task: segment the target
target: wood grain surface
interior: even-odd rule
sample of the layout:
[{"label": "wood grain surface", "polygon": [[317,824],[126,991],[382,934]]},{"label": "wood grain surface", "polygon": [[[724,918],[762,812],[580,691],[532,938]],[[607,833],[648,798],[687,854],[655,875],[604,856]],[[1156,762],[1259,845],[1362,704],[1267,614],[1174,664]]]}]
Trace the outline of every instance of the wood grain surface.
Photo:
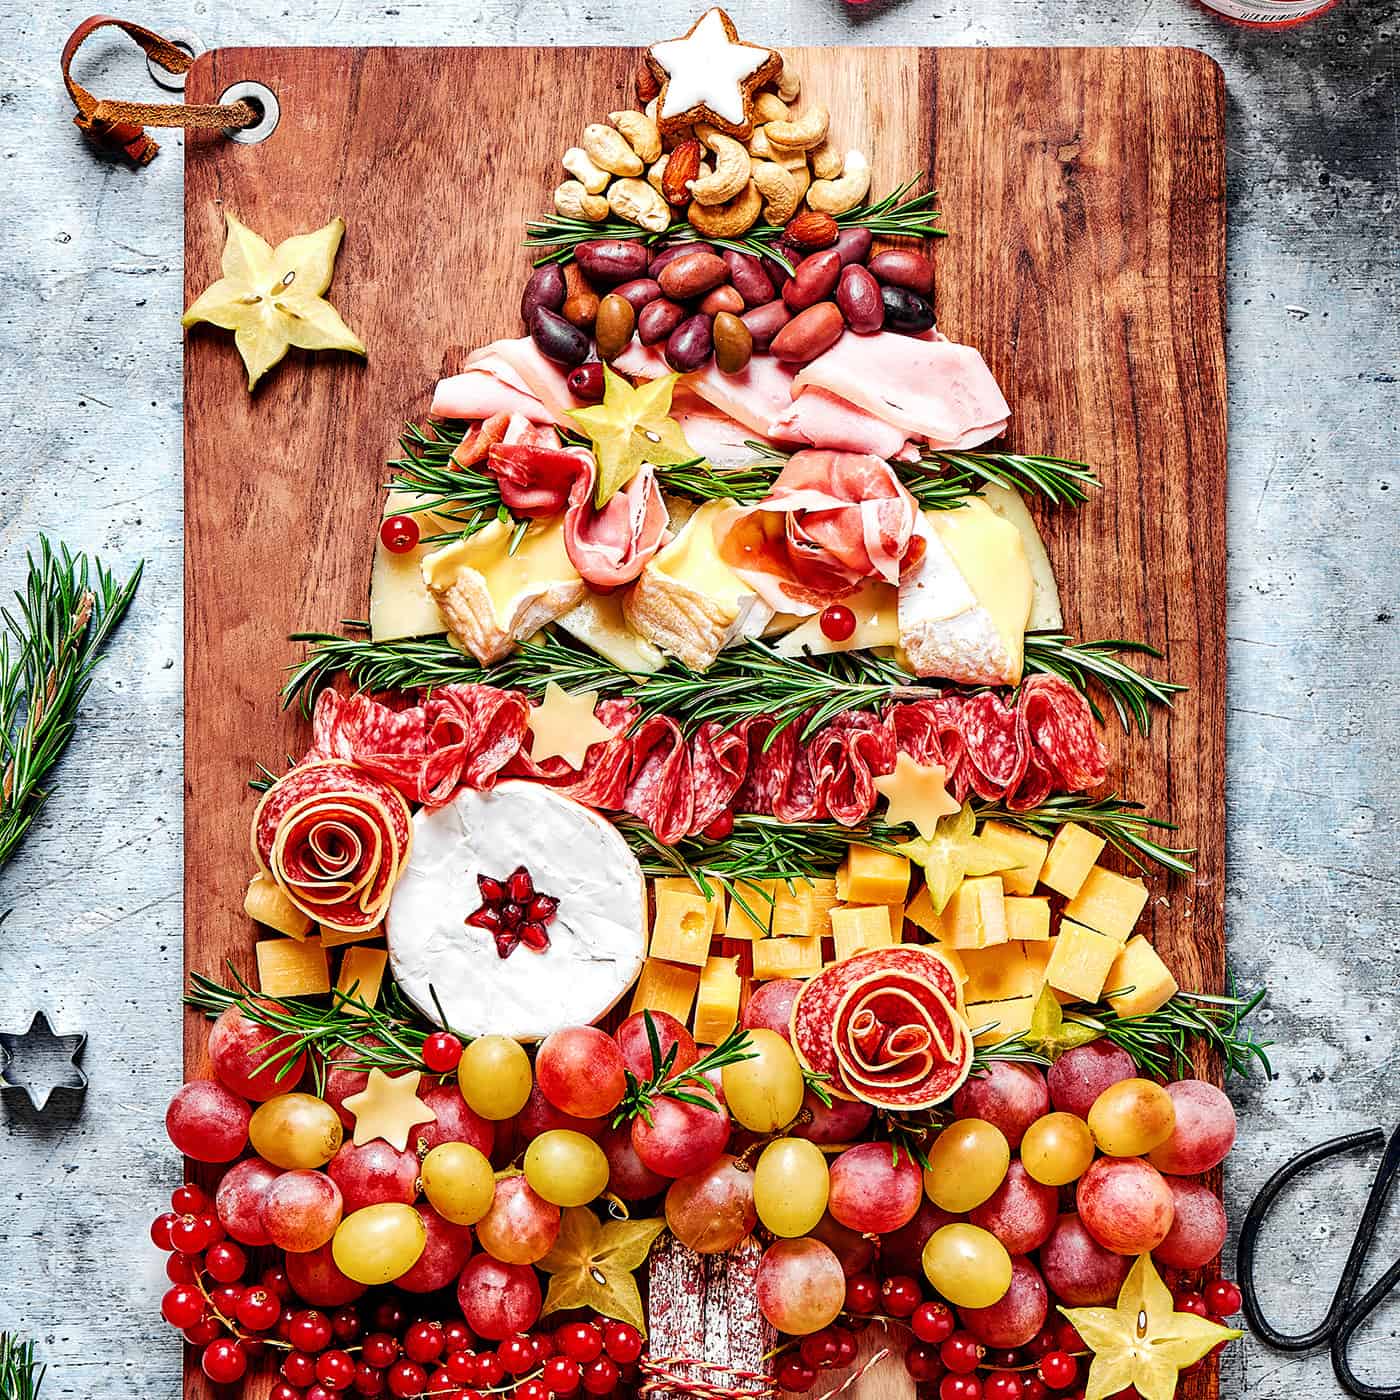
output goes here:
[{"label": "wood grain surface", "polygon": [[[190,335],[185,360],[186,562],[185,914],[187,970],[251,969],[253,933],[240,908],[249,871],[250,774],[306,747],[306,726],[276,705],[284,667],[298,656],[286,634],[364,615],[379,483],[401,421],[424,415],[434,381],[485,340],[519,333],[517,301],[529,259],[518,246],[523,220],[543,209],[577,127],[628,99],[633,49],[224,49],[201,58],[189,76],[188,100],[209,101],[239,79],[266,82],[282,104],[278,131],[256,147],[191,132],[186,159],[186,300],[217,277],[226,207],[273,242],[342,214],[350,226],[329,296],[370,348],[369,361],[294,353],[250,399],[229,335],[201,328]],[[952,236],[937,247],[939,327],[982,350],[1013,406],[1012,446],[1079,457],[1096,464],[1108,487],[1081,510],[1038,511],[1060,582],[1068,629],[1081,637],[1141,637],[1166,651],[1162,672],[1191,687],[1147,741],[1109,734],[1121,790],[1178,823],[1180,843],[1199,849],[1193,881],[1154,879],[1148,927],[1184,986],[1212,988],[1223,978],[1225,388],[1222,323],[1224,238],[1223,83],[1211,60],[1185,49],[790,50],[809,93],[832,105],[836,137],[870,149],[878,189],[931,167]],[[186,1072],[207,1073],[202,1022],[186,1019]],[[1189,1400],[1215,1393],[1213,1376],[1182,1385]],[[187,1368],[186,1395],[210,1395],[200,1375]]]}]

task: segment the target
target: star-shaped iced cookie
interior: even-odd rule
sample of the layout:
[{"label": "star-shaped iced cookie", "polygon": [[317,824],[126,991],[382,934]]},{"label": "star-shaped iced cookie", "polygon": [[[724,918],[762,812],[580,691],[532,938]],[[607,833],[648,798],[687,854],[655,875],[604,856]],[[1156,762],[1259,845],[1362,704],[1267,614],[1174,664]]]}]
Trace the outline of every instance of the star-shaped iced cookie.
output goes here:
[{"label": "star-shaped iced cookie", "polygon": [[735,26],[723,9],[714,8],[706,12],[685,36],[651,45],[647,57],[661,85],[657,121],[663,130],[677,130],[705,122],[733,136],[747,137],[753,128],[752,98],[759,87],[777,77],[783,59],[776,51],[739,41]]}]

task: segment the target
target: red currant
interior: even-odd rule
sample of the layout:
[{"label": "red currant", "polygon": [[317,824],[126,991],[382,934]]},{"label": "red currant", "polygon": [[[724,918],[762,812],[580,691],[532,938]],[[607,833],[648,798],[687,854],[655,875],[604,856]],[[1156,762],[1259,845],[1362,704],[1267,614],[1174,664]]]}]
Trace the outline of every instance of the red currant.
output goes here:
[{"label": "red currant", "polygon": [[376,1332],[367,1336],[362,1345],[362,1357],[368,1364],[378,1369],[385,1369],[398,1359],[400,1351],[400,1344],[395,1338],[383,1332]]},{"label": "red currant", "polygon": [[211,1203],[206,1193],[197,1185],[186,1183],[173,1190],[171,1197],[171,1209],[177,1215],[191,1214],[198,1215],[208,1213]]},{"label": "red currant", "polygon": [[821,613],[819,619],[820,629],[825,637],[834,642],[844,642],[852,637],[856,628],[856,616],[849,607],[839,604],[834,604],[825,608]]},{"label": "red currant", "polygon": [[940,1346],[940,1358],[948,1371],[958,1374],[969,1374],[975,1371],[983,1355],[983,1348],[973,1335],[965,1331],[958,1331],[949,1336]]},{"label": "red currant", "polygon": [[422,1053],[423,1061],[427,1068],[435,1073],[447,1073],[455,1069],[460,1062],[463,1052],[462,1042],[457,1036],[445,1031],[431,1034],[424,1040]]},{"label": "red currant", "polygon": [[223,1326],[211,1312],[206,1311],[199,1321],[191,1327],[184,1329],[183,1335],[191,1346],[201,1347],[218,1338],[223,1333]]},{"label": "red currant", "polygon": [[921,1303],[911,1316],[910,1325],[916,1337],[922,1342],[936,1344],[941,1343],[953,1334],[956,1326],[955,1318],[950,1308],[943,1302],[935,1300]]},{"label": "red currant", "polygon": [[328,1347],[332,1339],[332,1328],[325,1313],[312,1309],[297,1312],[290,1320],[288,1340],[294,1348],[310,1353],[318,1353]]},{"label": "red currant", "polygon": [[908,1317],[912,1315],[923,1300],[920,1285],[913,1277],[904,1275],[896,1275],[884,1280],[880,1289],[880,1295],[885,1307],[890,1314],[896,1317]]},{"label": "red currant", "polygon": [[323,1352],[316,1362],[316,1379],[324,1386],[333,1391],[342,1391],[350,1387],[355,1377],[355,1362],[348,1352],[339,1349]]},{"label": "red currant", "polygon": [[196,1325],[204,1315],[205,1301],[198,1289],[190,1285],[177,1285],[166,1292],[161,1303],[161,1315],[171,1326],[182,1329]]},{"label": "red currant", "polygon": [[826,1328],[802,1338],[799,1347],[799,1354],[806,1365],[818,1370],[830,1367],[834,1364],[839,1351],[839,1344]]},{"label": "red currant", "polygon": [[303,1400],[303,1392],[291,1386],[284,1381],[278,1381],[272,1387],[269,1393],[269,1400]]},{"label": "red currant", "polygon": [[407,1397],[420,1395],[426,1388],[429,1373],[420,1365],[408,1360],[400,1360],[388,1369],[386,1376],[387,1387],[390,1394],[403,1400]]},{"label": "red currant", "polygon": [[563,1395],[570,1394],[577,1390],[581,1382],[581,1369],[577,1361],[561,1354],[549,1358],[545,1363],[541,1379],[550,1394]]},{"label": "red currant", "polygon": [[159,1249],[167,1252],[173,1250],[174,1246],[171,1239],[171,1228],[178,1217],[172,1213],[165,1213],[155,1218],[150,1228],[150,1236],[153,1243]]},{"label": "red currant", "polygon": [[545,1332],[541,1332],[532,1335],[530,1339],[536,1363],[541,1364],[556,1353],[557,1348],[551,1335]]},{"label": "red currant", "polygon": [[1063,1351],[1056,1351],[1048,1354],[1040,1359],[1037,1369],[1040,1378],[1051,1390],[1066,1390],[1073,1384],[1078,1375],[1078,1366],[1074,1357]]},{"label": "red currant", "polygon": [[412,1324],[405,1333],[403,1341],[403,1352],[410,1360],[425,1364],[433,1362],[443,1355],[445,1344],[440,1323],[420,1320]]},{"label": "red currant", "polygon": [[277,1267],[270,1267],[263,1272],[259,1281],[262,1287],[284,1301],[290,1298],[292,1291],[288,1277],[284,1269]]},{"label": "red currant", "polygon": [[1014,1368],[1020,1365],[1022,1359],[1018,1351],[1007,1348],[985,1349],[982,1364],[987,1369],[1001,1369]]},{"label": "red currant", "polygon": [[599,1357],[584,1368],[582,1374],[583,1390],[592,1395],[606,1395],[617,1386],[620,1376],[619,1367],[607,1357]]},{"label": "red currant", "polygon": [[505,1339],[500,1345],[497,1353],[507,1373],[514,1376],[520,1376],[533,1369],[535,1362],[533,1346],[530,1339],[522,1334]]},{"label": "red currant", "polygon": [[542,1380],[538,1379],[532,1379],[519,1385],[513,1393],[516,1400],[549,1400],[550,1392]]},{"label": "red currant", "polygon": [[1073,1324],[1066,1320],[1059,1323],[1055,1330],[1055,1334],[1057,1345],[1052,1349],[1072,1353],[1070,1354],[1087,1350],[1082,1338]]},{"label": "red currant", "polygon": [[471,1350],[464,1349],[449,1352],[445,1358],[444,1367],[454,1385],[468,1385],[474,1383],[477,1374],[475,1353]]},{"label": "red currant", "polygon": [[354,1389],[359,1396],[374,1397],[382,1395],[385,1389],[384,1371],[371,1366],[362,1360],[356,1366]]},{"label": "red currant", "polygon": [[1237,1285],[1230,1280],[1220,1279],[1207,1286],[1204,1296],[1211,1315],[1223,1318],[1232,1316],[1239,1312],[1242,1306],[1242,1294]]},{"label": "red currant", "polygon": [[609,1358],[621,1365],[627,1365],[636,1361],[640,1356],[643,1344],[640,1333],[634,1328],[627,1324],[619,1322],[608,1322],[603,1327],[604,1348]]},{"label": "red currant", "polygon": [[857,1345],[854,1335],[847,1327],[832,1326],[827,1330],[836,1342],[837,1350],[837,1355],[833,1365],[839,1368],[850,1365],[855,1359],[857,1352]]},{"label": "red currant", "polygon": [[1027,1343],[1025,1349],[1032,1360],[1036,1361],[1053,1351],[1067,1349],[1061,1347],[1057,1339],[1056,1328],[1052,1323],[1046,1327]]},{"label": "red currant", "polygon": [[846,1285],[845,1312],[861,1315],[874,1312],[879,1303],[880,1291],[879,1285],[874,1276],[867,1273],[859,1273],[849,1278]]},{"label": "red currant", "polygon": [[236,1341],[228,1338],[219,1338],[209,1343],[202,1354],[201,1366],[206,1376],[217,1384],[229,1384],[240,1380],[247,1371],[248,1359],[243,1347]]},{"label": "red currant", "polygon": [[974,1375],[962,1374],[950,1374],[944,1376],[940,1383],[939,1394],[941,1400],[981,1400],[982,1388],[980,1381]]},{"label": "red currant", "polygon": [[781,1389],[793,1392],[802,1392],[810,1389],[816,1381],[816,1370],[807,1364],[796,1354],[790,1354],[781,1361],[776,1373],[776,1382]]},{"label": "red currant", "polygon": [[373,1317],[375,1330],[397,1335],[403,1330],[407,1322],[407,1314],[401,1305],[392,1299],[382,1300],[376,1307]]},{"label": "red currant", "polygon": [[245,1290],[237,1285],[222,1285],[210,1292],[209,1299],[211,1307],[224,1319],[232,1319],[236,1314],[237,1309],[242,1300]]},{"label": "red currant", "polygon": [[1020,1376],[1012,1371],[995,1371],[988,1375],[983,1385],[984,1400],[1023,1400],[1023,1384]]},{"label": "red currant", "polygon": [[204,1261],[205,1269],[213,1279],[220,1283],[232,1283],[241,1279],[247,1267],[247,1256],[244,1250],[236,1244],[226,1241],[222,1241],[210,1246],[206,1251]]},{"label": "red currant", "polygon": [[1190,1314],[1204,1318],[1208,1316],[1209,1312],[1205,1300],[1199,1293],[1189,1292],[1183,1292],[1176,1295],[1174,1301],[1174,1308],[1177,1312]]},{"label": "red currant", "polygon": [[727,809],[722,811],[703,828],[702,833],[705,838],[712,841],[724,840],[734,831],[734,813]]},{"label": "red currant", "polygon": [[190,1214],[173,1217],[169,1228],[170,1239],[172,1247],[182,1253],[191,1254],[201,1253],[213,1242],[214,1233],[210,1226],[208,1217]]},{"label": "red currant", "polygon": [[1024,1375],[1022,1379],[1022,1400],[1046,1400],[1049,1393],[1047,1388],[1037,1375]]},{"label": "red currant", "polygon": [[281,1314],[281,1305],[279,1300],[264,1288],[256,1286],[245,1290],[235,1310],[236,1321],[253,1332],[262,1332],[274,1327]]},{"label": "red currant", "polygon": [[316,1377],[316,1359],[304,1352],[293,1350],[283,1358],[280,1368],[281,1375],[291,1385],[304,1388],[314,1382]]},{"label": "red currant", "polygon": [[603,1337],[600,1329],[592,1323],[578,1322],[561,1327],[556,1334],[556,1342],[562,1354],[580,1363],[587,1363],[597,1358],[603,1350]]},{"label": "red currant", "polygon": [[938,1379],[944,1372],[937,1349],[929,1345],[917,1342],[909,1346],[905,1354],[905,1367],[910,1376],[915,1382],[924,1383]]},{"label": "red currant", "polygon": [[359,1337],[361,1329],[361,1323],[357,1312],[352,1307],[343,1307],[331,1315],[331,1322],[333,1339],[343,1344],[351,1343]]},{"label": "red currant", "polygon": [[198,1276],[199,1270],[192,1257],[173,1252],[168,1255],[165,1270],[168,1278],[172,1283],[185,1284],[193,1284]]},{"label": "red currant", "polygon": [[476,1386],[488,1389],[494,1389],[500,1386],[505,1376],[505,1367],[498,1354],[488,1352],[478,1356],[476,1364]]},{"label": "red currant", "polygon": [[420,530],[417,522],[411,516],[395,515],[383,520],[380,530],[380,540],[386,550],[395,554],[405,553],[416,547],[420,538]]},{"label": "red currant", "polygon": [[306,1393],[305,1400],[335,1400],[335,1392],[318,1382],[313,1384]]},{"label": "red currant", "polygon": [[471,1330],[462,1319],[447,1319],[442,1322],[444,1340],[448,1351],[469,1351],[475,1344],[475,1338]]}]

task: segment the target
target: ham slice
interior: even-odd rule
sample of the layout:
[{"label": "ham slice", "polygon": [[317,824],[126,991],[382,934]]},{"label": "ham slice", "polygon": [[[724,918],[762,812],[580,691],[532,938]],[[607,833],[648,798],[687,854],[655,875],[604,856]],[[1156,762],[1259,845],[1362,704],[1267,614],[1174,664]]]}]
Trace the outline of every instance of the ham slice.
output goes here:
[{"label": "ham slice", "polygon": [[793,373],[778,360],[766,355],[754,357],[740,375],[726,375],[712,361],[705,369],[686,377],[685,384],[698,396],[753,432],[765,437],[779,437],[773,426],[790,410],[793,391]]},{"label": "ham slice", "polygon": [[845,452],[868,454],[887,459],[895,457],[905,445],[906,436],[904,432],[825,388],[808,387],[801,390],[783,415],[773,426],[773,436],[780,440],[805,442],[819,448]]},{"label": "ham slice", "polygon": [[498,357],[485,355],[461,374],[442,379],[436,386],[430,409],[431,417],[482,421],[498,415],[518,416],[534,423],[551,422],[550,412],[506,362]]},{"label": "ham slice", "polygon": [[794,379],[794,390],[825,389],[908,435],[921,438],[937,449],[970,449],[999,435],[1007,426],[1010,409],[980,354],[971,347],[959,345],[941,337],[925,339],[884,332],[873,335],[844,334],[831,349],[801,369]]},{"label": "ham slice", "polygon": [[466,361],[465,372],[488,366],[490,372],[506,382],[522,386],[543,408],[548,416],[532,420],[564,423],[566,413],[583,405],[568,388],[566,371],[542,355],[531,338],[526,336],[517,339],[496,341],[473,352]]}]

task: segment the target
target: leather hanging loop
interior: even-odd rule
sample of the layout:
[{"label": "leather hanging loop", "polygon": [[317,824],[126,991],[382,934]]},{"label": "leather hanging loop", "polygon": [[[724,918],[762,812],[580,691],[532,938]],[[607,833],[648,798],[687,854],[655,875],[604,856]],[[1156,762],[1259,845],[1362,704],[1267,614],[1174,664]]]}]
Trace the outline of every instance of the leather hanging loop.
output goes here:
[{"label": "leather hanging loop", "polygon": [[95,97],[72,76],[71,66],[79,48],[94,33],[105,28],[116,28],[133,40],[153,62],[171,73],[185,73],[193,63],[192,56],[154,32],[132,22],[98,14],[83,21],[70,35],[62,50],[61,63],[64,84],[77,109],[74,121],[87,140],[102,150],[121,155],[136,167],[149,163],[160,147],[145,130],[145,126],[211,130],[248,127],[260,120],[257,110],[245,100],[226,104],[166,104],[114,101]]}]

